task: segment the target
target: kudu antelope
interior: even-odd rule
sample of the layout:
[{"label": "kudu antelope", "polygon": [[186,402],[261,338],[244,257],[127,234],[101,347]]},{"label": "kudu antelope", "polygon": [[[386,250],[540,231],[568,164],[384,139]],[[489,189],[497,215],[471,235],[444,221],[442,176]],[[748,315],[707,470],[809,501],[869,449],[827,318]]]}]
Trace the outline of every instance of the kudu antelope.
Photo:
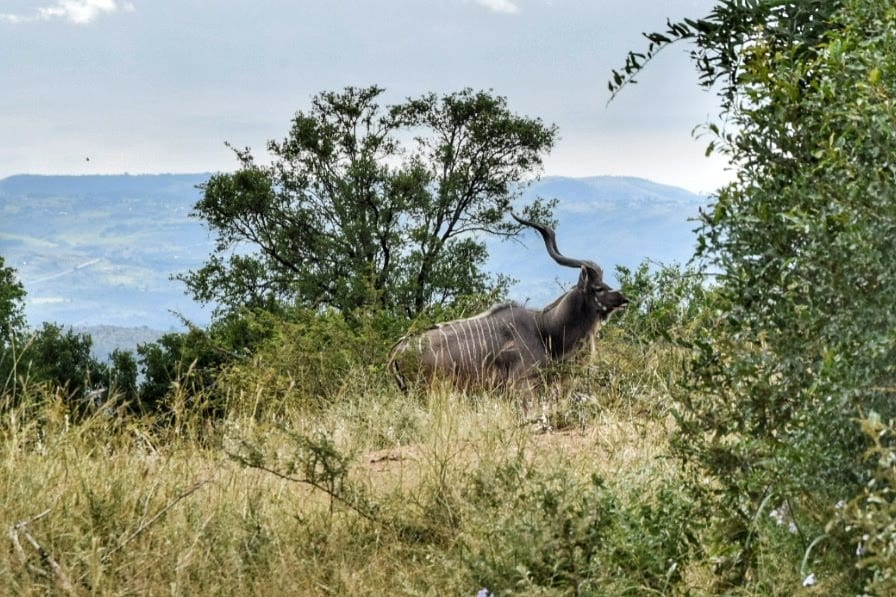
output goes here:
[{"label": "kudu antelope", "polygon": [[544,240],[548,253],[558,264],[581,269],[577,285],[541,310],[528,309],[513,302],[500,304],[474,317],[439,324],[419,335],[405,337],[396,344],[390,355],[390,367],[400,387],[405,390],[412,380],[431,382],[436,377],[445,378],[464,389],[526,386],[531,391],[538,379],[538,370],[546,364],[567,357],[589,338],[598,323],[606,320],[612,312],[624,307],[629,302],[622,292],[612,289],[603,282],[603,270],[594,262],[566,257],[558,251],[554,229],[512,215],[517,221],[538,231]]}]

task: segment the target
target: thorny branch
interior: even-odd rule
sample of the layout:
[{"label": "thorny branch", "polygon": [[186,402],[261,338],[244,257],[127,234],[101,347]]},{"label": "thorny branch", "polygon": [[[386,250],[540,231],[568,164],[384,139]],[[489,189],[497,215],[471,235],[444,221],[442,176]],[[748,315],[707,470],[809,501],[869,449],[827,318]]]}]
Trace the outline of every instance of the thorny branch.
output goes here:
[{"label": "thorny branch", "polygon": [[332,499],[342,504],[359,515],[363,518],[375,524],[382,526],[388,526],[383,520],[377,517],[375,513],[364,507],[355,500],[345,496],[341,492],[335,491],[312,479],[296,477],[288,475],[259,463],[250,460],[238,454],[229,452],[226,454],[245,467],[257,469],[275,476],[281,479],[295,483],[307,485],[324,493]]}]

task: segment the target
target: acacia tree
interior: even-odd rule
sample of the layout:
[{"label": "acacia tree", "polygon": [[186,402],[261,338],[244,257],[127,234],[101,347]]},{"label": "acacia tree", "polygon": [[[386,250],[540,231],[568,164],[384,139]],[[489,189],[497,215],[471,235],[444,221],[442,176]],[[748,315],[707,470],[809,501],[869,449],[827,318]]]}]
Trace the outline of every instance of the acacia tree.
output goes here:
[{"label": "acacia tree", "polygon": [[[363,308],[413,316],[434,303],[450,303],[464,296],[493,290],[496,284],[481,269],[487,254],[480,234],[513,235],[520,227],[505,217],[527,182],[540,171],[543,157],[556,139],[556,127],[511,113],[504,98],[468,89],[441,97],[431,94],[385,108],[378,103],[383,88],[348,88],[340,92],[326,92],[313,97],[310,111],[297,113],[285,140],[268,142],[269,164],[259,163],[249,149],[234,150],[240,166],[235,172],[214,175],[202,188],[204,194],[193,210],[217,236],[216,251],[201,269],[180,276],[197,300],[218,303],[225,311],[244,306],[271,308],[285,304],[312,308],[329,307],[348,313]],[[539,201],[520,208],[532,217],[548,217],[548,207]]]},{"label": "acacia tree", "polygon": [[[719,272],[715,322],[697,344],[686,390],[680,396],[678,452],[695,471],[694,483],[719,506],[713,550],[732,581],[747,581],[765,537],[760,526],[770,510],[785,505],[799,531],[792,539],[792,553],[776,553],[778,560],[827,567],[828,577],[839,577],[845,585],[830,592],[858,591],[854,567],[861,535],[827,523],[839,517],[837,505],[858,494],[874,474],[864,456],[868,444],[856,421],[874,412],[883,420],[895,418],[896,356],[896,173],[896,12],[890,3],[873,0],[730,0],[719,2],[707,18],[670,24],[665,32],[650,34],[648,52],[630,54],[624,68],[612,76],[611,90],[618,91],[656,52],[681,39],[694,42],[693,56],[705,85],[718,85],[726,127],[712,123],[713,148],[726,152],[738,170],[735,182],[721,189],[705,215],[699,237],[701,253]],[[882,574],[893,576],[892,557],[862,547],[873,567],[884,561]]]}]

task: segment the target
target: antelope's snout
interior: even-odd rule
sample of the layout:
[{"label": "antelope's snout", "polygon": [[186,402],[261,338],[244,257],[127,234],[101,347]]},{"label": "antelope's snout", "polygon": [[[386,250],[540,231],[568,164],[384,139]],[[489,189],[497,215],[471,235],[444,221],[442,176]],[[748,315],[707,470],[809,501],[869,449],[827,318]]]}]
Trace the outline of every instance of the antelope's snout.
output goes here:
[{"label": "antelope's snout", "polygon": [[614,311],[625,309],[630,301],[621,291],[615,290],[611,290],[601,293],[597,298],[601,318],[605,321]]}]

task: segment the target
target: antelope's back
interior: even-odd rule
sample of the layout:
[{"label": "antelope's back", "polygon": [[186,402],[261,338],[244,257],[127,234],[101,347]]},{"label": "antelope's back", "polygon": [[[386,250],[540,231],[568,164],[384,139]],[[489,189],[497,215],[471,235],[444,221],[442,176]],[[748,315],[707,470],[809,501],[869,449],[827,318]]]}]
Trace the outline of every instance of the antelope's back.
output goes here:
[{"label": "antelope's back", "polygon": [[460,386],[491,385],[506,382],[509,362],[517,360],[521,345],[520,330],[531,328],[529,311],[513,303],[504,303],[471,318],[441,323],[416,336],[406,337],[393,350],[391,358],[392,370],[400,386],[405,387],[414,380],[420,380],[421,376],[429,383],[438,377],[446,377]]}]

